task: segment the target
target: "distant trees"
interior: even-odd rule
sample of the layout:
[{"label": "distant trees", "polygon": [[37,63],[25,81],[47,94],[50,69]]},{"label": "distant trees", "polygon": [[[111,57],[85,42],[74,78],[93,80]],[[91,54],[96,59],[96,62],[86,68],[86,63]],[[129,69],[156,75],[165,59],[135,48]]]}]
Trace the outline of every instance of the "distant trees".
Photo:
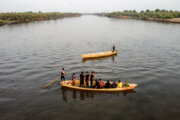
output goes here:
[{"label": "distant trees", "polygon": [[11,22],[21,22],[36,21],[42,20],[55,19],[66,17],[80,16],[80,14],[78,13],[68,13],[52,12],[44,13],[40,11],[37,13],[30,11],[29,12],[25,12],[17,13],[16,12],[10,13],[0,13],[0,25],[1,25]]},{"label": "distant trees", "polygon": [[128,16],[134,18],[143,18],[141,19],[156,18],[166,19],[179,18],[180,16],[180,12],[178,11],[174,11],[170,10],[170,11],[164,9],[160,10],[161,9],[156,9],[153,11],[152,9],[152,11],[148,9],[147,10],[138,12],[135,11],[137,10],[125,10],[122,12],[118,12],[106,13],[105,15],[109,17],[115,17]]},{"label": "distant trees", "polygon": [[156,9],[155,12],[160,12],[160,9]]},{"label": "distant trees", "polygon": [[149,8],[148,10],[147,8],[146,13],[150,12]]}]

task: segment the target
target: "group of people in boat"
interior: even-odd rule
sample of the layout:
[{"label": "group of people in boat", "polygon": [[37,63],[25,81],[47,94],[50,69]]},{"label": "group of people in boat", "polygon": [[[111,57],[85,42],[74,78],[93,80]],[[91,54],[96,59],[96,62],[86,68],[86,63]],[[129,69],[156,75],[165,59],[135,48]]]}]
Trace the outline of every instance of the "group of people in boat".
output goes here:
[{"label": "group of people in boat", "polygon": [[125,80],[125,82],[121,82],[120,79],[117,84],[116,82],[110,83],[110,82],[108,79],[106,83],[104,83],[101,79],[101,77],[99,80],[95,80],[95,86],[94,84],[93,88],[118,88],[129,87],[129,86]]},{"label": "group of people in boat", "polygon": [[[111,83],[108,79],[106,83],[103,82],[101,78],[100,78],[97,80],[95,80],[96,75],[95,74],[93,71],[90,75],[89,72],[86,72],[84,75],[84,72],[82,72],[79,74],[79,85],[80,87],[95,88],[118,88],[129,87],[129,86],[125,80],[125,82],[121,82],[120,79],[117,83],[115,82]],[[63,67],[61,73],[60,71],[61,75],[61,81],[65,81],[65,75],[68,73],[64,71],[64,69]],[[78,78],[77,78],[75,73],[73,73],[72,76],[72,85],[75,85],[75,81],[78,80]]]}]

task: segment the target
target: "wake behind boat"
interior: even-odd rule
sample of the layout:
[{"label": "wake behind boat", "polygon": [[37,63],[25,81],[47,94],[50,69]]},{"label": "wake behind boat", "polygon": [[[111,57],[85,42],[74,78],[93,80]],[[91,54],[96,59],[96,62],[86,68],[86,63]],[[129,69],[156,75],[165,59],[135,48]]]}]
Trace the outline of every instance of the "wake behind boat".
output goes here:
[{"label": "wake behind boat", "polygon": [[106,57],[107,56],[117,55],[118,51],[113,51],[115,52],[109,51],[105,52],[93,53],[86,54],[83,54],[81,55],[83,59],[92,58]]}]

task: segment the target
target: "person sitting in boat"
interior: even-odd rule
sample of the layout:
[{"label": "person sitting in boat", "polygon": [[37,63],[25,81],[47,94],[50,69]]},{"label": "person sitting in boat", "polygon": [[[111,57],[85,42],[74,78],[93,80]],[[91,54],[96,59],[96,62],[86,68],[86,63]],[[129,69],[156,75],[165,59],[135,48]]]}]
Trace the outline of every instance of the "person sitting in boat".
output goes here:
[{"label": "person sitting in boat", "polygon": [[123,87],[123,83],[119,80],[118,85],[117,83],[117,88],[122,88]]},{"label": "person sitting in boat", "polygon": [[75,80],[77,80],[75,75],[77,74],[73,73],[72,78],[72,83],[73,87],[75,84]]},{"label": "person sitting in boat", "polygon": [[112,48],[112,52],[116,51],[115,50],[115,45],[113,44]]},{"label": "person sitting in boat", "polygon": [[100,87],[103,88],[104,87],[104,83],[100,77],[99,81]]},{"label": "person sitting in boat", "polygon": [[100,82],[99,84],[98,80],[95,80],[95,88],[100,88]]},{"label": "person sitting in boat", "polygon": [[124,87],[129,87],[129,84],[127,84],[126,80],[123,84]]},{"label": "person sitting in boat", "polygon": [[86,72],[85,81],[86,79],[86,86],[89,87],[89,85],[90,77],[88,72]]},{"label": "person sitting in boat", "polygon": [[83,86],[84,86],[84,73],[82,71],[81,74],[79,76],[80,83],[80,87]]},{"label": "person sitting in boat", "polygon": [[111,85],[108,79],[106,85],[105,83],[105,88],[110,88]]},{"label": "person sitting in boat", "polygon": [[93,86],[93,82],[95,78],[94,72],[92,72],[90,78],[90,85],[91,89]]},{"label": "person sitting in boat", "polygon": [[111,88],[116,88],[117,86],[117,85],[114,81],[112,85],[111,83]]}]

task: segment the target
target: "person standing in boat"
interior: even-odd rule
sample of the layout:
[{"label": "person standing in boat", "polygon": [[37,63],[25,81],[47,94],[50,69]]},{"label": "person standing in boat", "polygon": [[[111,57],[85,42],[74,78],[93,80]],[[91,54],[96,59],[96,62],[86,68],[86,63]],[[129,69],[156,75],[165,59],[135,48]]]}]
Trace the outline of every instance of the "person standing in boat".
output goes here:
[{"label": "person standing in boat", "polygon": [[88,72],[86,72],[85,81],[86,79],[86,86],[89,87],[89,85],[90,77]]},{"label": "person standing in boat", "polygon": [[91,89],[93,86],[93,82],[95,79],[94,71],[93,73],[92,71],[90,78],[90,85]]},{"label": "person standing in boat", "polygon": [[116,51],[115,50],[115,45],[113,44],[112,48],[112,52]]},{"label": "person standing in boat", "polygon": [[64,80],[65,82],[65,75],[68,73],[64,71],[66,70],[63,68],[62,69],[61,73],[60,71],[61,77],[61,81]]},{"label": "person standing in boat", "polygon": [[79,76],[80,83],[80,87],[83,86],[84,86],[84,73],[82,71]]}]

